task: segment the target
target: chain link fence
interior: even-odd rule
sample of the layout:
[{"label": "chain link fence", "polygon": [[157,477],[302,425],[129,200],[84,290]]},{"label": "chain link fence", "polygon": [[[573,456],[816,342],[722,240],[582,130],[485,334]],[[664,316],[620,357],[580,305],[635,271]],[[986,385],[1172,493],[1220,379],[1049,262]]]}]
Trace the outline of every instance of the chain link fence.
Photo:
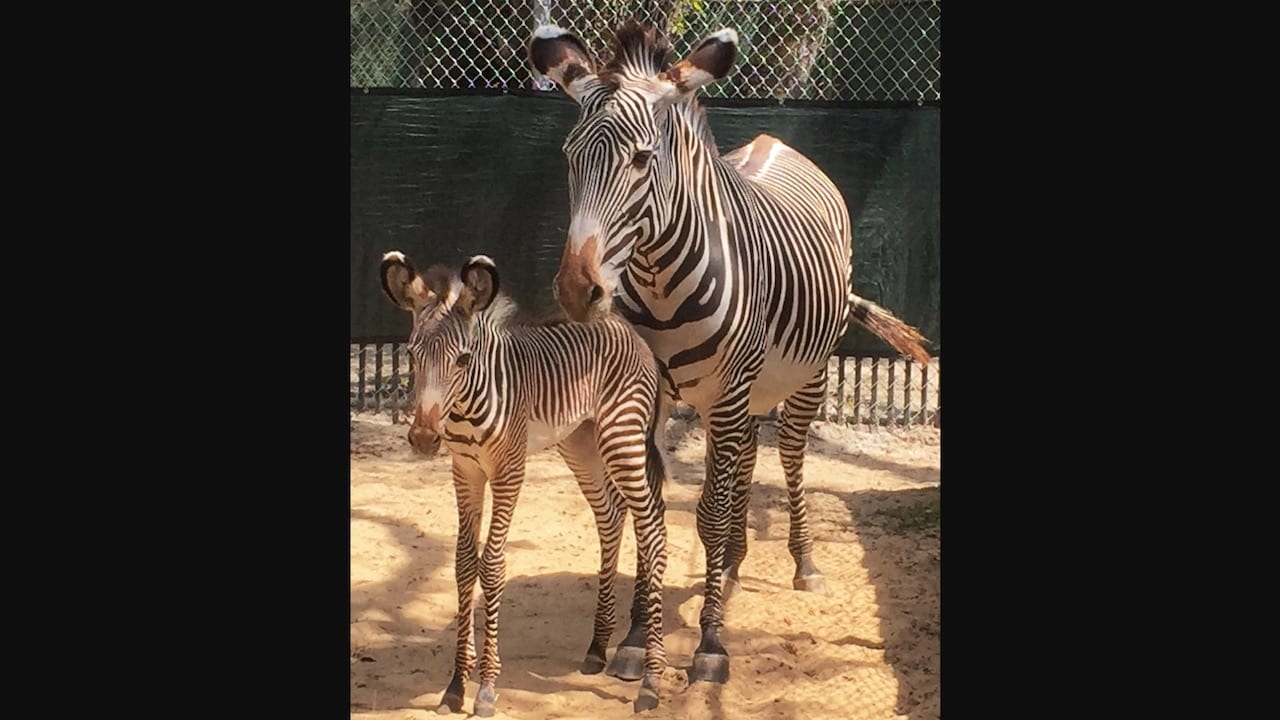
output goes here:
[{"label": "chain link fence", "polygon": [[530,33],[540,24],[553,22],[581,37],[600,62],[606,60],[614,29],[629,17],[648,21],[667,30],[679,58],[703,37],[725,26],[737,29],[741,43],[736,68],[726,79],[703,89],[704,96],[712,98],[932,103],[941,99],[941,0],[644,0],[628,2],[606,0],[353,0],[351,7],[350,85],[354,88],[399,88],[443,90],[554,90],[553,83],[535,78],[524,57]]},{"label": "chain link fence", "polygon": [[[829,362],[827,396],[819,412],[819,419],[849,425],[905,426],[922,425],[940,427],[940,358],[933,358],[927,367],[907,359],[886,354],[878,356],[834,355]],[[405,341],[393,338],[365,338],[351,342],[350,404],[352,412],[390,413],[394,422],[402,422],[413,407],[412,370]]]}]

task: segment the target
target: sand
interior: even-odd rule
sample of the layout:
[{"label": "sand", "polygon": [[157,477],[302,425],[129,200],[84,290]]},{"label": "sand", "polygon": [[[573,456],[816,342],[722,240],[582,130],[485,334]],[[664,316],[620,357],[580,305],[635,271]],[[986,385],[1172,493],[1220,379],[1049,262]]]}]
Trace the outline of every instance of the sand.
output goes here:
[{"label": "sand", "polygon": [[[705,557],[698,539],[693,512],[702,483],[704,436],[697,424],[675,419],[668,422],[668,565],[664,603],[668,668],[660,687],[661,705],[643,718],[791,718],[820,719],[939,718],[940,429],[858,429],[820,422],[813,424],[806,476],[815,561],[833,592],[827,598],[790,589],[794,566],[786,546],[788,528],[785,483],[771,425],[763,425],[749,520],[749,551],[740,574],[744,590],[728,601],[724,641],[731,659],[731,677],[725,685],[687,684],[686,675],[697,642]],[[427,460],[413,454],[404,438],[406,426],[393,424],[387,415],[356,414],[351,419],[351,718],[431,718],[451,675],[455,636],[454,534],[457,524],[447,453]],[[531,456],[508,544],[508,578],[499,624],[502,673],[498,680],[497,718],[630,718],[639,683],[577,672],[590,640],[599,549],[590,509],[560,457],[552,450]],[[633,583],[635,542],[628,528],[619,568],[619,623],[609,652],[623,636]],[[459,718],[472,715],[477,683],[470,681]],[[484,622],[477,614],[478,649]]]}]

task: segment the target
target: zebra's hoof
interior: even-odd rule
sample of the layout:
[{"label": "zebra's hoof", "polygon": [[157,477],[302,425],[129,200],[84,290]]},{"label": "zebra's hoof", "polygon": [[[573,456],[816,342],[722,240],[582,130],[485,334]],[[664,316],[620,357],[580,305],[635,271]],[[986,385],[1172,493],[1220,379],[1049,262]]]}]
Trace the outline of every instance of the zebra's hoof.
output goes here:
[{"label": "zebra's hoof", "polygon": [[820,574],[815,574],[802,577],[797,577],[793,579],[793,588],[800,591],[811,592],[822,596],[831,595],[824,577]]},{"label": "zebra's hoof", "polygon": [[729,659],[727,655],[703,653],[694,653],[692,667],[689,672],[688,678],[690,684],[701,681],[722,684],[728,681],[729,673]]},{"label": "zebra's hoof", "polygon": [[492,688],[482,687],[478,692],[474,706],[474,715],[478,717],[492,717],[496,709],[496,693]]},{"label": "zebra's hoof", "polygon": [[600,673],[606,667],[606,662],[604,658],[593,653],[587,655],[583,662],[580,670],[582,674],[591,675]]},{"label": "zebra's hoof", "polygon": [[656,708],[659,704],[659,700],[656,688],[656,684],[651,676],[646,676],[643,682],[633,706],[635,714]]},{"label": "zebra's hoof", "polygon": [[644,676],[645,656],[645,649],[641,647],[629,646],[619,646],[608,666],[607,674],[627,681],[640,680]]},{"label": "zebra's hoof", "polygon": [[458,695],[446,693],[442,699],[441,703],[436,709],[437,714],[444,715],[461,712],[463,699]]}]

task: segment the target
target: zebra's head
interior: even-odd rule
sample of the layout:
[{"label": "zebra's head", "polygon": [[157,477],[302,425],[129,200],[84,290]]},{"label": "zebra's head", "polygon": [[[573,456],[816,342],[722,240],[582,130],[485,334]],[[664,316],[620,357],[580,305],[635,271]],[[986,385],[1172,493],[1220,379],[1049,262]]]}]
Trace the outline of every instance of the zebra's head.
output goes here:
[{"label": "zebra's head", "polygon": [[670,113],[690,108],[698,88],[726,77],[736,58],[738,38],[735,31],[725,28],[701,41],[689,56],[672,65],[670,44],[654,28],[631,21],[618,30],[611,60],[598,73],[586,47],[576,36],[554,25],[537,28],[528,47],[529,60],[537,72],[553,79],[581,108],[579,119],[565,141],[571,216],[567,241],[553,287],[559,303],[570,318],[582,322],[609,311],[618,279],[637,247],[643,247],[675,220],[672,200],[678,164],[688,160],[688,150],[673,132]]},{"label": "zebra's head", "polygon": [[421,275],[403,253],[392,251],[383,256],[380,272],[384,292],[393,303],[412,314],[413,322],[409,345],[416,394],[414,419],[408,437],[410,444],[420,453],[431,455],[439,450],[442,421],[465,391],[484,381],[479,376],[487,372],[486,363],[472,363],[478,316],[491,306],[500,287],[496,267],[487,256],[473,256],[459,272],[436,264]]}]

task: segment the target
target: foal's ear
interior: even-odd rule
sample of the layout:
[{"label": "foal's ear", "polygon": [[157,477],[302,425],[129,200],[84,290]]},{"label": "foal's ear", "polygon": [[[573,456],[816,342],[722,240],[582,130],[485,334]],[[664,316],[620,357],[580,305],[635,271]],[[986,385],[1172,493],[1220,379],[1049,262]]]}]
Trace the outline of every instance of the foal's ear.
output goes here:
[{"label": "foal's ear", "polygon": [[724,28],[702,40],[690,54],[669,69],[658,74],[654,79],[668,86],[665,100],[674,101],[693,92],[704,86],[720,80],[728,75],[736,61],[739,38],[736,30]]},{"label": "foal's ear", "polygon": [[527,47],[527,56],[530,63],[537,72],[554,80],[569,97],[580,103],[582,94],[591,84],[599,82],[589,52],[579,38],[555,25],[543,25],[536,29]]},{"label": "foal's ear", "polygon": [[382,258],[380,269],[382,287],[387,297],[396,305],[409,312],[416,312],[432,297],[432,291],[407,257],[399,251],[388,251]]},{"label": "foal's ear", "polygon": [[477,255],[468,260],[461,273],[464,289],[457,305],[472,315],[483,311],[491,305],[498,292],[500,285],[496,266],[492,259],[483,255]]}]

